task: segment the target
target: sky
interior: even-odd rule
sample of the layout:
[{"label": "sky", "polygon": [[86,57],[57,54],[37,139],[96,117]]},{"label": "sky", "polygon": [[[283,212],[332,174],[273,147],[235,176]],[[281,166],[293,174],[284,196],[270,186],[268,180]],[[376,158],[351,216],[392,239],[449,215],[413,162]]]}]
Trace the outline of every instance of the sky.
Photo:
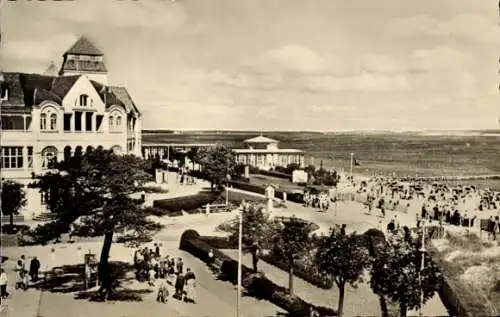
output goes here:
[{"label": "sky", "polygon": [[126,86],[143,115],[143,129],[309,130],[324,131],[365,130],[482,129],[499,128],[500,106],[499,82],[500,32],[497,0],[421,0],[417,1],[383,0],[179,0],[103,0],[35,1],[19,0],[5,2],[1,14],[2,43],[0,50],[1,67],[6,71],[43,72],[52,60],[60,67],[63,53],[82,35],[87,36],[104,52],[109,84]]}]

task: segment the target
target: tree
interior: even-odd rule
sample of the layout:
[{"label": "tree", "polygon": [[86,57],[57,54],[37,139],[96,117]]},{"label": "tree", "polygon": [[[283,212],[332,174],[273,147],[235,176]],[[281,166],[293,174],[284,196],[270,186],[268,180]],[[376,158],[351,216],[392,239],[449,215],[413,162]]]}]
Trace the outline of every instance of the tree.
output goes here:
[{"label": "tree", "polygon": [[356,288],[358,282],[363,282],[362,275],[370,263],[369,252],[362,243],[359,237],[354,233],[348,235],[340,231],[332,228],[329,236],[319,242],[318,250],[315,255],[315,262],[320,272],[331,278],[336,284],[339,290],[338,309],[338,315],[343,316],[343,306],[345,294],[345,285],[348,284]]},{"label": "tree", "polygon": [[211,183],[211,189],[213,190],[215,186],[220,187],[228,174],[231,175],[236,167],[236,163],[231,149],[221,146],[215,148],[203,149],[198,152],[198,156],[197,160],[201,166],[208,179]]},{"label": "tree", "polygon": [[[423,292],[423,304],[432,297],[438,289],[441,276],[438,266],[430,260],[424,261],[424,268],[421,272],[422,253],[419,250],[418,243],[406,240],[403,234],[398,233],[388,237],[386,244],[376,252],[371,268],[371,276],[370,285],[375,294],[388,298],[395,302],[399,303],[401,316],[405,317],[408,310],[419,309],[421,305],[421,296]],[[420,273],[422,277],[422,283],[420,283]]]},{"label": "tree", "polygon": [[192,147],[186,154],[187,158],[191,161],[192,165],[192,169],[194,169],[194,164],[200,162],[197,162],[198,156],[198,148],[196,147]]},{"label": "tree", "polygon": [[[257,273],[258,254],[258,250],[264,246],[267,246],[269,239],[269,234],[272,224],[269,219],[269,215],[265,211],[264,207],[253,204],[245,206],[242,213],[243,220],[242,233],[242,241],[244,252],[250,252],[252,255],[253,270]],[[229,229],[230,234],[230,238],[233,242],[237,242],[239,237],[239,215],[234,221]]]},{"label": "tree", "polygon": [[26,194],[23,188],[23,185],[13,181],[7,180],[2,180],[1,197],[1,201],[2,215],[9,215],[9,222],[11,227],[15,226],[14,225],[14,215],[19,213],[19,212],[26,204]]},{"label": "tree", "polygon": [[[62,162],[55,163],[53,168],[57,171],[36,177],[38,181],[33,185],[39,188],[42,193],[46,194],[51,211],[56,215],[53,222],[46,225],[54,230],[67,231],[73,226],[72,231],[80,235],[95,236],[105,235],[98,267],[98,277],[101,283],[101,295],[106,296],[111,294],[112,282],[109,266],[109,256],[114,234],[121,234],[125,240],[130,242],[142,241],[160,228],[158,224],[147,219],[148,215],[144,209],[140,207],[140,200],[131,197],[143,183],[149,180],[151,176],[145,171],[147,167],[145,161],[132,155],[119,156],[108,150],[97,149],[78,156],[73,156]],[[51,235],[43,227],[36,230],[40,234]]]},{"label": "tree", "polygon": [[273,227],[271,240],[272,242],[272,250],[273,254],[279,257],[288,265],[289,273],[289,293],[293,295],[293,275],[295,265],[297,260],[303,259],[306,254],[308,254],[311,244],[310,234],[312,233],[313,229],[312,223],[293,217],[283,220],[276,220]]}]

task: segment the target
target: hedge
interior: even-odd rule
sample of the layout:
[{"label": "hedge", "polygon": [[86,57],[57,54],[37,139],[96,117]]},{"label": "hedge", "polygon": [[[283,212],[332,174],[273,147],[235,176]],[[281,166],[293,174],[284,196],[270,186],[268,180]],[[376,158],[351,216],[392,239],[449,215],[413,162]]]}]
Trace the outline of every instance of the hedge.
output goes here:
[{"label": "hedge", "polygon": [[258,174],[266,176],[274,177],[283,179],[287,179],[291,180],[292,179],[292,175],[276,171],[270,171],[260,170],[259,169]]},{"label": "hedge", "polygon": [[195,210],[209,203],[211,204],[216,200],[220,193],[218,192],[212,192],[206,191],[194,195],[172,198],[168,199],[156,200],[153,203],[153,207],[162,209],[167,210],[170,212],[179,212],[183,210],[187,212],[198,212]]},{"label": "hedge", "polygon": [[[332,279],[326,279],[317,272],[313,270],[300,266],[294,266],[294,275],[308,282],[313,285],[323,289],[330,289],[334,286]],[[262,254],[258,257],[268,263],[288,273],[288,264],[283,262],[281,259],[271,254],[266,255]]]},{"label": "hedge", "polygon": [[[226,181],[226,185],[234,188],[255,193],[265,195],[265,188],[261,186],[247,183],[238,181]],[[297,193],[287,193],[287,201],[303,204],[303,194]],[[283,199],[283,191],[278,191],[278,189],[275,193],[275,198]]]},{"label": "hedge", "polygon": [[[301,317],[309,315],[311,308],[313,308],[323,316],[338,316],[337,312],[331,308],[315,306],[306,302],[297,296],[288,294],[288,291],[284,288],[275,284],[264,276],[260,274],[254,274],[251,269],[242,264],[242,278],[243,284],[249,293],[265,299],[289,312],[289,316],[294,316]],[[237,274],[238,262],[234,260],[222,252],[203,241],[197,232],[193,230],[188,230],[181,235],[180,249],[190,253],[206,263],[209,259],[208,254],[210,250],[213,250],[214,257],[222,262],[221,273],[229,280],[235,282],[237,279]]]}]

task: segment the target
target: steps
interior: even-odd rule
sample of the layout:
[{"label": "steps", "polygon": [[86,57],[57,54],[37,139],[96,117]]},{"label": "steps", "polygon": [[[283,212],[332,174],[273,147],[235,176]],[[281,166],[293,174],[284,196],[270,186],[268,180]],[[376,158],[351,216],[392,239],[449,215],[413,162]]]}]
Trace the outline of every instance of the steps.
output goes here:
[{"label": "steps", "polygon": [[31,220],[36,221],[45,221],[43,222],[52,221],[54,218],[55,220],[55,215],[49,212],[45,212],[33,217],[33,219]]}]

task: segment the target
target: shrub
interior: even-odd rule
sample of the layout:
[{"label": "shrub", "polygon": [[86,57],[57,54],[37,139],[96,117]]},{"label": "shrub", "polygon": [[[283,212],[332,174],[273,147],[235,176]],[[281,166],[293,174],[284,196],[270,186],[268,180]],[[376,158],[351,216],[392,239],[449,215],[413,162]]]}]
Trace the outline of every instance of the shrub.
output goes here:
[{"label": "shrub", "polygon": [[258,174],[267,176],[279,178],[283,179],[287,179],[291,180],[292,176],[289,174],[276,171],[270,171],[260,170],[259,169]]},{"label": "shrub", "polygon": [[226,185],[228,185],[237,189],[248,191],[264,195],[265,193],[265,188],[261,186],[255,185],[248,183],[233,181],[226,181]]},{"label": "shrub", "polygon": [[[312,268],[308,268],[297,264],[294,268],[294,275],[310,283],[311,284],[323,289],[331,289],[333,286],[333,281],[323,276]],[[259,257],[264,261],[288,273],[288,264],[282,261],[271,253],[266,255],[262,254]]]},{"label": "shrub", "polygon": [[205,192],[201,192],[195,195],[186,196],[173,198],[169,199],[155,200],[152,207],[167,210],[171,212],[177,212],[183,210],[187,212],[195,210],[203,206],[216,200],[219,195],[219,192],[211,192],[207,191]]},{"label": "shrub", "polygon": [[219,249],[237,249],[238,247],[237,243],[234,243],[236,242],[231,240],[227,237],[207,236],[201,236],[200,239],[208,244],[214,248]]}]

